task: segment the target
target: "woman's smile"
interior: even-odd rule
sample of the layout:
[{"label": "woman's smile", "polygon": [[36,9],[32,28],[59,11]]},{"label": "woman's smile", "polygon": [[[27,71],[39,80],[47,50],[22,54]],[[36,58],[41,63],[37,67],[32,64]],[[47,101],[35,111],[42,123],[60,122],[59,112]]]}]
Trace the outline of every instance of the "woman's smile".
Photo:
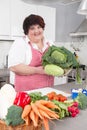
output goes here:
[{"label": "woman's smile", "polygon": [[34,42],[36,41],[37,43],[37,40],[41,40],[43,37],[43,30],[40,25],[32,25],[29,30],[28,35],[30,40]]}]

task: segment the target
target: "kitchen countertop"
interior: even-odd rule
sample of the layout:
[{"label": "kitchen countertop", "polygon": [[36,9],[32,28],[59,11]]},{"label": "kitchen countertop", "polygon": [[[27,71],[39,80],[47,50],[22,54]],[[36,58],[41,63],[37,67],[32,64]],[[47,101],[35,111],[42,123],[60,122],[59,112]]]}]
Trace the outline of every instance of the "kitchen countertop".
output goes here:
[{"label": "kitchen countertop", "polygon": [[[55,123],[49,122],[50,128],[50,130],[71,130],[69,129],[73,130],[71,129],[78,130],[83,130],[81,129],[86,130],[87,128],[87,109],[85,110],[80,110],[80,114],[73,118],[71,117],[66,117],[63,119],[58,121],[56,120],[53,122]],[[73,83],[70,83],[62,85],[57,85],[53,87],[56,89],[61,90],[65,92],[71,92],[71,89],[74,88],[84,88],[85,85],[83,85],[75,84],[75,82],[71,82]]]}]

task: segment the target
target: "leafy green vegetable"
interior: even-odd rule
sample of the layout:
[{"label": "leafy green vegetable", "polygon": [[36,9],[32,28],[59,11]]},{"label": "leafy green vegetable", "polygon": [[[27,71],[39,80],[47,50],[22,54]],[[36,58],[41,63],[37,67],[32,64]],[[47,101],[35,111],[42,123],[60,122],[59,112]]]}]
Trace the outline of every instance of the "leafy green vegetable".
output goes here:
[{"label": "leafy green vegetable", "polygon": [[55,59],[56,63],[65,63],[67,59],[67,55],[60,52],[56,50],[52,52],[51,57]]},{"label": "leafy green vegetable", "polygon": [[19,125],[24,123],[24,121],[21,117],[23,111],[22,107],[17,106],[15,105],[11,105],[13,106],[9,107],[8,112],[6,116],[6,117],[5,121],[7,125],[9,125],[14,126]]},{"label": "leafy green vegetable", "polygon": [[80,76],[79,68],[76,68],[76,82],[80,84],[82,83],[81,74]]},{"label": "leafy green vegetable", "polygon": [[79,64],[74,54],[70,51],[64,47],[61,47],[62,51],[64,51],[67,55],[67,60],[68,66],[66,65],[68,67],[78,67],[79,65]]},{"label": "leafy green vegetable", "polygon": [[42,100],[48,100],[48,98],[45,94],[44,97],[41,92],[32,92],[28,94],[30,95],[29,96],[31,97],[31,101],[34,102],[38,100],[44,99]]},{"label": "leafy green vegetable", "polygon": [[[65,118],[63,117],[69,116],[69,114],[68,109],[67,109],[70,104],[69,104],[55,100],[52,100],[52,102],[60,108],[60,112],[59,110],[58,112],[60,119]],[[56,108],[55,111],[57,111]]]},{"label": "leafy green vegetable", "polygon": [[[55,68],[55,67],[52,69],[50,66],[50,70],[48,66],[45,65],[47,65],[51,64],[56,65],[59,67],[60,67],[65,70],[66,69],[70,69],[74,67],[77,68],[76,71],[76,79],[78,83],[81,83],[81,78],[79,74],[79,70],[78,72],[79,68],[79,63],[76,58],[74,54],[70,51],[64,47],[59,47],[52,45],[54,46],[50,46],[49,48],[43,56],[42,59],[42,64],[44,67],[46,66],[45,70],[46,70],[47,74],[49,74],[55,76],[61,76],[57,74],[59,74],[63,73],[62,69],[61,72],[60,69],[59,70],[61,73],[57,72],[55,72],[56,69],[57,70],[58,70],[57,67],[56,68],[55,70]],[[53,69],[54,69],[54,71],[53,70]]]},{"label": "leafy green vegetable", "polygon": [[62,109],[67,110],[67,104],[66,103],[55,100],[52,100],[53,103],[58,106]]},{"label": "leafy green vegetable", "polygon": [[46,73],[46,74],[56,76],[62,76],[64,74],[64,70],[60,67],[56,65],[52,64],[47,64],[49,65],[46,65],[44,69]]},{"label": "leafy green vegetable", "polygon": [[79,105],[79,108],[82,109],[86,109],[87,107],[87,96],[85,94],[81,93],[79,93],[77,97],[76,99],[75,97],[75,101],[78,101]]},{"label": "leafy green vegetable", "polygon": [[[50,46],[46,53],[44,54],[42,58],[42,62],[43,66],[44,66],[48,64],[54,64],[59,66],[63,68],[63,69],[73,67],[77,67],[79,64],[77,60],[76,59],[75,55],[70,51],[64,47],[59,47],[52,45],[54,46]],[[59,60],[58,58],[59,56]]]}]

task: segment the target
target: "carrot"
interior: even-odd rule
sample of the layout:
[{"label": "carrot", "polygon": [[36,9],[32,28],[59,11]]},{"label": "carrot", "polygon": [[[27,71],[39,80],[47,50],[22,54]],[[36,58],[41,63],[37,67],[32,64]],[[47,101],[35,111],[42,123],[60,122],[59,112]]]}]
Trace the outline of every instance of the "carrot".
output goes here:
[{"label": "carrot", "polygon": [[60,118],[58,117],[60,116],[53,111],[49,111],[48,114],[51,118],[56,119]]},{"label": "carrot", "polygon": [[56,109],[55,108],[60,110],[60,108],[52,102],[50,101],[49,100],[45,106],[47,106],[47,107],[52,109],[52,108]]},{"label": "carrot", "polygon": [[35,119],[38,125],[39,120],[39,116],[35,113]]},{"label": "carrot", "polygon": [[34,116],[36,116],[33,110],[31,110],[30,114],[30,118],[33,122],[35,127],[37,127],[37,125],[38,125],[36,121],[36,117]]},{"label": "carrot", "polygon": [[28,119],[28,125],[32,124],[31,123],[30,114],[29,112]]},{"label": "carrot", "polygon": [[29,122],[29,117],[27,116],[23,119],[26,123],[26,125],[27,125],[31,124]]},{"label": "carrot", "polygon": [[39,111],[42,117],[47,117],[45,118],[51,119],[49,115],[48,117],[48,114],[44,111],[40,109],[39,110]]},{"label": "carrot", "polygon": [[36,103],[31,103],[31,107],[34,112],[42,119],[42,118],[41,114],[40,114],[38,109],[36,105]]},{"label": "carrot", "polygon": [[48,120],[45,116],[43,119],[43,121],[45,130],[49,130],[49,125]]},{"label": "carrot", "polygon": [[44,111],[48,112],[49,110],[50,112],[50,109],[43,105],[38,101],[35,102],[37,103],[35,103],[38,108],[43,110]]},{"label": "carrot", "polygon": [[41,100],[37,101],[37,102],[43,105],[48,107],[49,108],[56,108],[61,109],[59,107],[52,102],[50,101],[42,100]]},{"label": "carrot", "polygon": [[45,100],[39,100],[38,102],[42,104],[42,105],[46,105],[49,101]]},{"label": "carrot", "polygon": [[24,108],[23,112],[21,117],[22,117],[23,120],[27,115],[28,117],[28,115],[31,110],[31,105],[26,105]]},{"label": "carrot", "polygon": [[37,101],[35,102],[37,103],[35,103],[39,109],[40,109],[46,112],[49,116],[55,118],[53,119],[58,119],[59,117],[57,113],[56,115],[56,113],[45,106],[41,104]]}]

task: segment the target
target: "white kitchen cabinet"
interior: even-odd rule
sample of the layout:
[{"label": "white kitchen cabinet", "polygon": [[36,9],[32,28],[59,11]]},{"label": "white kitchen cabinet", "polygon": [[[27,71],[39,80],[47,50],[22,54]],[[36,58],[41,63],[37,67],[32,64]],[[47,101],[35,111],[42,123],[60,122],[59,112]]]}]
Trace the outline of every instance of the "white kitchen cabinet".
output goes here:
[{"label": "white kitchen cabinet", "polygon": [[22,27],[23,23],[23,22],[25,18],[26,17],[31,14],[34,13],[32,14],[36,14],[36,12],[37,10],[35,5],[31,5],[23,2],[24,1],[18,0],[11,0],[11,35],[15,37],[23,36],[24,35]]},{"label": "white kitchen cabinet", "polygon": [[6,38],[5,39],[10,36],[10,0],[0,0],[0,39]]},{"label": "white kitchen cabinet", "polygon": [[25,18],[26,17],[30,15],[31,14],[37,14],[43,17],[45,21],[46,24],[44,33],[47,38],[48,39],[54,41],[55,41],[55,23],[56,19],[55,17],[56,13],[56,9],[51,7],[36,5],[26,3],[21,0],[1,0],[0,3],[0,39],[7,40],[5,39],[9,40],[13,40],[18,37],[20,37],[24,35],[23,28],[23,22]]},{"label": "white kitchen cabinet", "polygon": [[66,84],[67,82],[67,76],[62,76],[64,77],[55,77],[54,81],[54,85]]},{"label": "white kitchen cabinet", "polygon": [[11,34],[12,36],[16,36],[17,37],[22,36],[24,35],[22,27],[24,18],[29,15],[32,14],[36,14],[40,15],[44,18],[46,25],[45,32],[44,32],[47,38],[52,40],[55,41],[55,8],[53,8],[45,6],[41,6],[30,4],[24,3],[23,1],[19,0],[12,0],[11,3]]},{"label": "white kitchen cabinet", "polygon": [[45,29],[44,33],[47,38],[48,39],[52,39],[50,40],[55,41],[55,32],[56,18],[56,9],[51,7],[43,6],[39,6],[41,5],[37,6],[37,14],[43,17],[46,25],[45,24]]}]

